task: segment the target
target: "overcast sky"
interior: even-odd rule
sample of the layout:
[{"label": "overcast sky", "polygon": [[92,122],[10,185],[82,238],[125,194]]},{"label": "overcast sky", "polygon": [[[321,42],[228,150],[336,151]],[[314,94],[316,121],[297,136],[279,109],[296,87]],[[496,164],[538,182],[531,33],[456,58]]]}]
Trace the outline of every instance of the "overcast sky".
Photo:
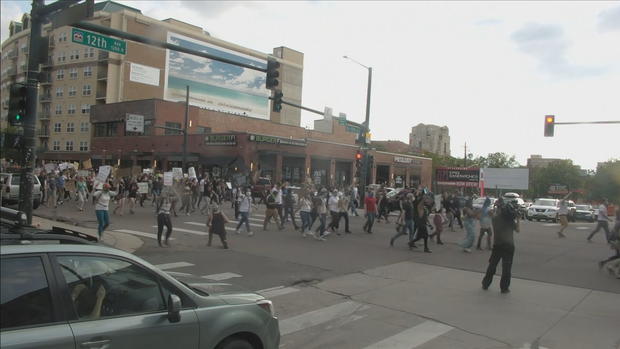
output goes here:
[{"label": "overcast sky", "polygon": [[[557,125],[554,138],[543,138],[544,114],[556,114],[556,122],[620,120],[620,2],[583,1],[448,2],[326,1],[221,2],[213,1],[117,1],[142,10],[143,14],[159,19],[172,17],[202,27],[216,37],[263,52],[271,52],[273,47],[286,46],[304,53],[303,105],[320,110],[329,105],[335,113],[344,112],[352,120],[362,123],[365,113],[367,70],[341,57],[346,54],[373,68],[371,111],[372,138],[376,140],[392,139],[407,142],[411,127],[420,123],[446,125],[450,128],[452,156],[462,156],[465,142],[475,157],[497,151],[515,155],[522,165],[532,153],[555,158],[568,158],[584,168],[593,169],[598,162],[620,157],[620,125]],[[19,19],[23,11],[30,8],[30,1],[2,1],[2,41],[7,37],[9,19]],[[302,111],[302,125],[311,125],[316,115]]]}]

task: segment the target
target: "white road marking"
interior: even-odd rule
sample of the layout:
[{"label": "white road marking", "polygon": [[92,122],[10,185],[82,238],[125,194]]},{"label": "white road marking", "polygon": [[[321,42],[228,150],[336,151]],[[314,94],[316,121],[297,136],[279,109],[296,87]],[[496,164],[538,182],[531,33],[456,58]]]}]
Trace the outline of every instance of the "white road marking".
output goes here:
[{"label": "white road marking", "polygon": [[542,225],[548,227],[559,226],[559,224],[555,223],[546,223]]},{"label": "white road marking", "polygon": [[590,227],[578,226],[580,227],[576,227],[576,229],[581,230],[589,230],[592,228]]},{"label": "white road marking", "polygon": [[[146,233],[138,231],[123,229],[118,229],[120,230],[115,230],[113,231],[118,232],[130,234],[144,237],[151,238],[156,240],[157,239],[157,235],[156,234]],[[171,237],[169,240],[173,240],[175,239]]]},{"label": "white road marking", "polygon": [[184,267],[194,266],[194,264],[186,262],[172,262],[174,263],[170,263],[158,264],[154,266],[162,270],[172,269]]},{"label": "white road marking", "polygon": [[226,280],[232,278],[238,277],[242,277],[243,276],[235,273],[225,272],[227,273],[214,274],[202,276],[202,278],[211,279],[209,280],[219,281]]},{"label": "white road marking", "polygon": [[[199,231],[191,230],[180,228],[173,227],[172,232],[178,231],[193,234],[197,235],[204,236],[208,235],[208,233],[203,231]],[[158,226],[154,226],[152,227],[156,227]]]},{"label": "white road marking", "polygon": [[369,307],[353,301],[347,301],[306,313],[305,313],[286,319],[280,321],[280,333],[283,336],[325,323],[337,319],[348,317],[358,311],[368,309]]},{"label": "white road marking", "polygon": [[[251,223],[249,223],[250,226],[259,227],[263,227],[263,224]],[[238,223],[238,221],[232,221],[228,223],[231,224],[232,224],[236,226]],[[245,226],[245,222],[244,224],[241,226]]]},{"label": "white road marking", "polygon": [[293,293],[299,291],[299,289],[292,287],[288,287],[280,286],[274,288],[256,291],[256,293],[260,294],[267,298],[272,298],[283,295]]},{"label": "white road marking", "polygon": [[188,273],[177,272],[171,271],[166,271],[166,273],[171,275],[174,276],[174,275],[179,276],[191,277],[195,275]]},{"label": "white road marking", "polygon": [[206,222],[201,223],[197,222],[183,222],[186,224],[199,226],[206,227]]},{"label": "white road marking", "polygon": [[381,348],[400,349],[406,349],[415,348],[431,340],[444,334],[453,329],[453,327],[432,321],[426,321],[418,325],[408,329],[365,348],[366,349],[377,349]]}]

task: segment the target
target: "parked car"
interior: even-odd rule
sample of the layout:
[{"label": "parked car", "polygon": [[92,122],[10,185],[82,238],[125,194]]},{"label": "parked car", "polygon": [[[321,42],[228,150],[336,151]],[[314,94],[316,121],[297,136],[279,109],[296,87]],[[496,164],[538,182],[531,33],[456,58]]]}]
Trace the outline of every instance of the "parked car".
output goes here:
[{"label": "parked car", "polygon": [[[481,209],[486,199],[486,197],[479,197],[474,200],[472,205],[474,209]],[[494,205],[497,199],[498,198],[494,198],[490,197],[489,198],[491,202],[490,208],[491,207],[492,209]]]},{"label": "parked car", "polygon": [[[136,256],[116,249],[97,244],[95,238],[73,231],[58,228],[48,231],[11,224],[2,220],[0,289],[2,296],[0,311],[2,320],[0,342],[1,348],[173,348],[238,349],[279,348],[280,337],[278,321],[271,302],[260,295],[244,291],[225,283],[211,283],[202,278],[175,278]],[[11,212],[16,217],[8,221],[23,221],[23,213]],[[2,208],[2,217],[7,209]]]},{"label": "parked car", "polygon": [[[19,199],[20,187],[21,173],[0,173],[0,181],[3,185],[2,200],[2,204],[13,204],[18,203]],[[41,186],[37,176],[33,175],[33,179],[34,185],[32,193],[33,203],[33,209],[36,209],[40,206],[42,197]]]},{"label": "parked car", "polygon": [[251,191],[253,199],[254,198],[262,198],[269,189],[271,189],[272,185],[271,179],[267,177],[259,177],[255,184],[253,185]]},{"label": "parked car", "polygon": [[596,218],[594,211],[595,211],[591,205],[576,205],[575,218],[577,220],[583,220],[591,222],[595,222]]},{"label": "parked car", "polygon": [[534,219],[538,221],[543,220],[557,222],[558,219],[559,201],[558,199],[543,198],[539,198],[534,201],[532,205],[528,208],[527,212],[526,217],[530,221]]}]

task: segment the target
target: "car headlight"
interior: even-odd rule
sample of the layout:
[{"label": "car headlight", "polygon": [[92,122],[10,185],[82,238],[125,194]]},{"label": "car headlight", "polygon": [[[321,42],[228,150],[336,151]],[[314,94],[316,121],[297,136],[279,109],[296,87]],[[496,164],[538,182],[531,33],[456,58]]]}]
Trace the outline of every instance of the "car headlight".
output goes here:
[{"label": "car headlight", "polygon": [[267,312],[273,317],[275,317],[275,313],[274,309],[273,304],[270,300],[263,299],[263,300],[256,301],[256,304],[261,308]]}]

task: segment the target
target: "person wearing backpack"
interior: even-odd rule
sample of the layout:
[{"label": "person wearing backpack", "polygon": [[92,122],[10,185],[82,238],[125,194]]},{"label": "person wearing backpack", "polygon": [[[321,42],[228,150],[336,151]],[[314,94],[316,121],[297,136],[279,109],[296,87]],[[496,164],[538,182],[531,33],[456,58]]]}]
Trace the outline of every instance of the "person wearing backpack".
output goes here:
[{"label": "person wearing backpack", "polygon": [[271,218],[274,218],[277,225],[280,230],[284,229],[283,228],[277,208],[276,196],[278,195],[278,190],[274,188],[267,196],[265,200],[266,204],[265,218],[263,226],[263,230],[267,231],[267,225],[271,220]]}]

